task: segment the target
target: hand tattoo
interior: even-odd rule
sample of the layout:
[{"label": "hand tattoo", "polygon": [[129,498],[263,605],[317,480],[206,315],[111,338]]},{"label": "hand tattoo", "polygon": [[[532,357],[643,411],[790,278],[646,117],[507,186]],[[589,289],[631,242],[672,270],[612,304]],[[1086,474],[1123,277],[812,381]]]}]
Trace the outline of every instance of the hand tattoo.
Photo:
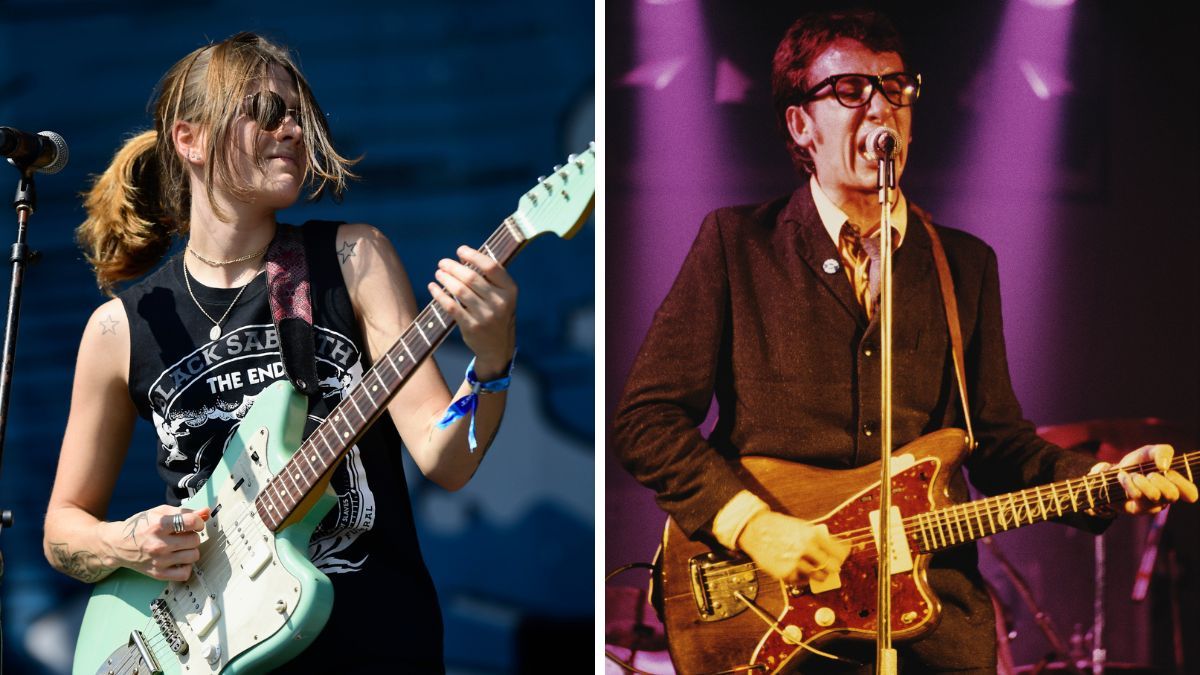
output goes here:
[{"label": "hand tattoo", "polygon": [[72,553],[65,543],[58,543],[50,542],[50,550],[54,558],[54,566],[64,573],[83,582],[90,583],[100,580],[111,570],[102,564],[99,557],[91,552],[82,550]]},{"label": "hand tattoo", "polygon": [[126,521],[125,536],[132,541],[135,547],[139,545],[136,540],[136,531],[139,524],[144,522],[148,522],[148,517],[145,511],[131,517]]},{"label": "hand tattoo", "polygon": [[357,242],[343,241],[342,248],[337,251],[337,253],[341,258],[342,265],[344,264],[352,257],[356,257],[354,252]]}]

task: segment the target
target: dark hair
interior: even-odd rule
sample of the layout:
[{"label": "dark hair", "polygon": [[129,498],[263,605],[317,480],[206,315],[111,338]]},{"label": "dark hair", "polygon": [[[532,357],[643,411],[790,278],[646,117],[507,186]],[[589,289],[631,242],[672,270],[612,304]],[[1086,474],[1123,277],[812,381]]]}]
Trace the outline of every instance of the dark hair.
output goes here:
[{"label": "dark hair", "polygon": [[772,69],[772,95],[776,121],[785,138],[794,165],[799,170],[809,174],[813,173],[813,162],[807,151],[797,146],[787,131],[786,114],[787,108],[797,104],[800,95],[815,84],[808,81],[808,71],[812,64],[836,39],[843,38],[853,40],[876,52],[897,52],[905,64],[907,59],[899,34],[886,16],[871,10],[855,10],[805,14],[793,23],[779,44],[774,55]]},{"label": "dark hair", "polygon": [[[111,295],[117,282],[134,278],[150,270],[168,250],[174,237],[188,234],[191,196],[186,169],[176,152],[170,132],[177,119],[197,123],[207,131],[204,185],[211,203],[215,185],[241,196],[247,193],[243,178],[230,159],[233,127],[240,114],[240,103],[276,65],[287,71],[298,90],[298,118],[307,155],[305,179],[313,201],[329,190],[335,200],[340,198],[348,180],[356,177],[349,168],[357,161],[341,156],[334,148],[326,119],[290,53],[283,47],[253,33],[242,32],[220,42],[200,47],[176,63],[159,82],[154,102],[155,128],[131,136],[115,155],[112,163],[84,195],[88,219],[77,228],[77,239],[95,271],[100,289]],[[214,203],[215,216],[226,217]],[[256,154],[254,159],[260,166],[264,160]]]}]

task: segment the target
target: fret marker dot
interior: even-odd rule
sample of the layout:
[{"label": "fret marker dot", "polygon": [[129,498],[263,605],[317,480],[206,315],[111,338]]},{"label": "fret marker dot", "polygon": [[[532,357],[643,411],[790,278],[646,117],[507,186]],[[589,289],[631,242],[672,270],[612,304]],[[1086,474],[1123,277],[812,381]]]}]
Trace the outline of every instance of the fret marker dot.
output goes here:
[{"label": "fret marker dot", "polygon": [[343,436],[344,438],[348,437],[348,432],[343,432]]},{"label": "fret marker dot", "polygon": [[402,362],[404,359],[405,358],[404,355],[401,355],[397,357],[397,360]]},{"label": "fret marker dot", "polygon": [[377,391],[378,389],[378,385],[373,385],[372,387],[372,391]]},{"label": "fret marker dot", "polygon": [[432,328],[433,326],[433,322],[431,321],[427,323],[427,328]]}]

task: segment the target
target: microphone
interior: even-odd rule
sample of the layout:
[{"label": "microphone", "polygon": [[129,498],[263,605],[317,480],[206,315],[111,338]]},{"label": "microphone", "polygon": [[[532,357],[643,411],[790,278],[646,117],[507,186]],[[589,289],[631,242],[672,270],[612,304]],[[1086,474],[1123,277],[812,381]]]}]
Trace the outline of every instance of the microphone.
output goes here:
[{"label": "microphone", "polygon": [[69,151],[66,143],[62,136],[52,131],[44,131],[34,134],[7,127],[0,126],[0,155],[8,158],[10,163],[22,170],[32,169],[48,174],[56,173],[65,167],[69,158]]},{"label": "microphone", "polygon": [[874,161],[892,158],[899,149],[901,144],[897,132],[887,127],[879,127],[867,137],[864,154],[868,161]]}]

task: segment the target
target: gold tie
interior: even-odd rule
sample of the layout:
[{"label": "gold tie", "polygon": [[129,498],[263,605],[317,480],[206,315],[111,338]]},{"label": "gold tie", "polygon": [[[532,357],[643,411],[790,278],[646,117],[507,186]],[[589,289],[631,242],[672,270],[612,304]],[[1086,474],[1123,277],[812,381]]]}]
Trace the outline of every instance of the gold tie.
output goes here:
[{"label": "gold tie", "polygon": [[847,275],[855,291],[856,297],[867,314],[868,319],[872,318],[876,299],[872,291],[870,275],[872,264],[872,257],[863,244],[862,238],[848,220],[842,227],[839,236],[839,252],[843,261]]}]

